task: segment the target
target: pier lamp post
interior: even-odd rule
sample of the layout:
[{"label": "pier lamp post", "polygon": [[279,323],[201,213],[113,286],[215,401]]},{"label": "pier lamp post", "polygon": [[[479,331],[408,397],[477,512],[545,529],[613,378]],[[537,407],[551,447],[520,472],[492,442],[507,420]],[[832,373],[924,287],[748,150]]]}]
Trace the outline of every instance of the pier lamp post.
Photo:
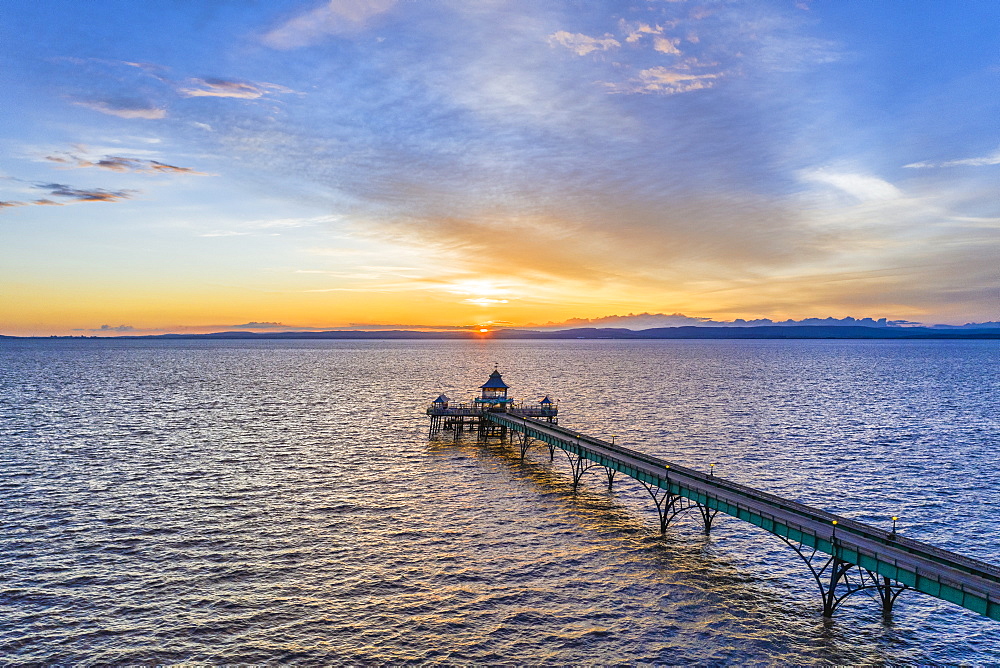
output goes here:
[{"label": "pier lamp post", "polygon": [[831,538],[831,542],[835,544],[836,542],[836,528],[838,524],[838,520],[834,520],[832,521],[833,529]]},{"label": "pier lamp post", "polygon": [[892,516],[892,529],[890,534],[890,538],[895,538],[896,536],[896,523],[898,519],[898,517],[896,516]]},{"label": "pier lamp post", "polygon": [[714,463],[710,463],[710,477],[714,477],[714,467],[717,465]]},{"label": "pier lamp post", "polygon": [[613,446],[615,443],[616,435],[611,435],[612,443]]}]

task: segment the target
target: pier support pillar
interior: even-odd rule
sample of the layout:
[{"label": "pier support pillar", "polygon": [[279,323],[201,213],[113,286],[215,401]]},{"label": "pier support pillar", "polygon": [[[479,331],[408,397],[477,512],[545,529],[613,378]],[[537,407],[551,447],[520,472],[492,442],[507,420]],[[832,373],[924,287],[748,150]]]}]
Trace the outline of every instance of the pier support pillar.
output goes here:
[{"label": "pier support pillar", "polygon": [[600,465],[593,462],[567,450],[564,450],[573,471],[573,491],[576,492],[582,475],[595,466]]},{"label": "pier support pillar", "polygon": [[703,520],[704,530],[705,534],[709,535],[711,530],[713,521],[718,512],[717,510],[708,508],[707,506],[698,503],[698,508]]},{"label": "pier support pillar", "polygon": [[781,540],[791,547],[808,567],[816,582],[822,598],[822,613],[824,617],[830,618],[845,599],[859,591],[876,592],[884,621],[890,622],[895,601],[901,591],[911,588],[905,584],[896,583],[891,579],[840,558],[836,536],[830,538],[835,555],[829,556],[821,552],[814,546],[810,546],[779,536]]},{"label": "pier support pillar", "polygon": [[655,503],[658,515],[661,535],[665,533],[670,520],[675,516],[678,511],[674,509],[680,497],[667,491],[657,486],[652,485],[643,481],[639,481],[651,496]]},{"label": "pier support pillar", "polygon": [[837,587],[843,577],[851,567],[852,565],[839,559],[838,557],[832,557],[830,565],[829,582],[826,588],[822,593],[823,605],[823,616],[828,618],[833,616],[835,610],[843,598],[837,598]]},{"label": "pier support pillar", "polygon": [[[520,458],[522,461],[525,457],[527,449],[530,445],[531,439],[526,433],[522,432],[521,435],[521,441],[519,445]],[[512,436],[513,438],[513,430],[511,431]]]}]

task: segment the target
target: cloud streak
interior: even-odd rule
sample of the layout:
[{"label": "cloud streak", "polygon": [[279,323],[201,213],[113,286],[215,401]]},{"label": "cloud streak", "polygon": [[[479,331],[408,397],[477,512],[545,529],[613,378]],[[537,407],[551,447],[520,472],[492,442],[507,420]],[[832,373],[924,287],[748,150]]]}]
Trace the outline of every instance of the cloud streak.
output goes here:
[{"label": "cloud streak", "polygon": [[313,45],[331,36],[355,33],[360,31],[370,24],[372,20],[390,11],[396,4],[396,0],[328,0],[324,5],[293,17],[263,35],[261,41],[272,49],[289,50]]},{"label": "cloud streak", "polygon": [[612,91],[618,93],[657,93],[670,95],[679,93],[683,93],[711,88],[723,74],[717,73],[697,74],[677,69],[659,66],[640,71],[637,76],[626,82],[605,84]]},{"label": "cloud streak", "polygon": [[601,38],[595,38],[583,34],[558,31],[549,36],[549,43],[556,45],[560,45],[570,50],[579,56],[584,56],[595,51],[605,51],[620,47],[621,43],[608,34]]},{"label": "cloud streak", "polygon": [[209,97],[247,99],[258,99],[273,93],[293,93],[291,89],[280,85],[262,82],[258,83],[214,78],[190,79],[188,85],[177,87],[177,92],[186,97]]},{"label": "cloud streak", "polygon": [[143,63],[95,58],[62,58],[55,61],[73,65],[76,74],[97,73],[114,92],[103,95],[92,92],[86,95],[77,93],[68,97],[72,104],[107,115],[130,120],[161,120],[178,116],[182,117],[191,112],[177,103],[194,98],[224,98],[251,101],[295,93],[291,88],[274,83],[214,76],[194,77],[179,79],[171,75],[171,68],[153,63]]},{"label": "cloud streak", "polygon": [[866,174],[830,171],[826,169],[815,169],[802,172],[800,177],[805,181],[830,186],[861,201],[886,201],[900,198],[903,194],[896,186],[880,178]]},{"label": "cloud streak", "polygon": [[[59,183],[47,183],[45,184],[35,184],[35,188],[47,191],[50,196],[62,198],[71,202],[116,202],[130,198],[138,191],[132,190],[120,190],[114,191],[97,188],[93,189],[82,189]],[[55,202],[40,200],[34,204],[54,204]]]},{"label": "cloud streak", "polygon": [[165,118],[167,114],[166,109],[138,100],[77,100],[74,104],[101,113],[125,119],[136,119],[155,120]]},{"label": "cloud streak", "polygon": [[190,168],[176,166],[154,160],[116,156],[105,156],[96,160],[92,160],[69,153],[58,153],[45,156],[45,160],[67,167],[76,168],[98,168],[121,173],[166,174],[207,175],[203,173]]},{"label": "cloud streak", "polygon": [[980,157],[954,160],[939,162],[917,162],[904,165],[904,168],[935,168],[965,166],[987,166],[1000,165],[1000,150],[989,155]]},{"label": "cloud streak", "polygon": [[614,315],[595,318],[572,318],[559,322],[548,322],[542,325],[527,325],[544,329],[595,327],[625,328],[634,330],[667,327],[697,326],[702,327],[748,327],[774,325],[781,326],[819,325],[832,326],[895,327],[921,324],[911,321],[882,318],[874,319],[870,317],[856,318],[849,316],[838,318],[832,317],[776,320],[769,318],[762,318],[723,320],[716,320],[706,317],[693,317],[678,313],[669,314],[661,313],[646,313],[634,314],[630,313],[626,315]]}]

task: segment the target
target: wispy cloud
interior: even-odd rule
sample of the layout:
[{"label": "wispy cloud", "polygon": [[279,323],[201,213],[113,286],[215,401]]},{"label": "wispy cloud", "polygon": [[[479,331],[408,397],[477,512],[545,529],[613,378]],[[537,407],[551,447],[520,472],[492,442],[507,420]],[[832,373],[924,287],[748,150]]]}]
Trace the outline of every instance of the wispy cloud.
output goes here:
[{"label": "wispy cloud", "polygon": [[357,32],[367,26],[371,20],[391,10],[396,4],[397,0],[328,0],[324,5],[291,18],[262,36],[263,43],[275,49],[286,50],[309,46],[317,43],[331,36]]},{"label": "wispy cloud", "polygon": [[803,181],[824,184],[833,187],[859,200],[864,201],[890,200],[899,198],[903,195],[898,188],[885,180],[867,174],[829,171],[825,169],[804,170],[800,175]]},{"label": "wispy cloud", "polygon": [[152,174],[172,174],[207,175],[191,168],[176,166],[154,160],[116,156],[106,156],[96,159],[90,159],[66,152],[45,155],[45,160],[70,168],[99,168],[111,171]]},{"label": "wispy cloud", "polygon": [[101,333],[112,333],[116,334],[127,333],[133,333],[141,331],[130,325],[124,325],[113,326],[105,324],[97,328],[89,329],[75,329],[71,331],[77,331]]},{"label": "wispy cloud", "polygon": [[546,329],[592,327],[625,328],[635,330],[656,328],[693,326],[706,327],[745,327],[775,325],[780,326],[820,326],[896,327],[921,324],[912,321],[865,317],[859,318],[848,316],[841,318],[831,317],[775,320],[770,318],[763,318],[720,320],[704,317],[687,316],[681,313],[650,313],[605,316],[596,318],[572,318],[558,322],[550,321],[540,325],[530,324],[528,326]]},{"label": "wispy cloud", "polygon": [[652,25],[640,22],[632,23],[628,22],[623,19],[620,23],[620,27],[625,36],[626,43],[634,43],[648,35],[663,35],[664,27],[660,25]]},{"label": "wispy cloud", "polygon": [[987,156],[954,160],[939,162],[917,162],[904,165],[905,168],[936,168],[962,166],[987,166],[1000,165],[1000,150],[998,150]]},{"label": "wispy cloud", "polygon": [[[616,94],[653,94],[670,95],[695,91],[713,87],[727,73],[719,64],[717,57],[724,56],[734,63],[741,58],[736,55],[747,38],[712,13],[685,12],[672,8],[663,13],[656,22],[618,20],[615,34],[606,34],[601,38],[565,31],[555,32],[547,37],[550,45],[561,45],[582,56],[598,50],[621,49],[616,55],[615,67],[606,74],[614,75],[597,78],[604,87]],[[720,38],[706,48],[698,37],[694,27],[710,16],[718,25],[713,26]],[[715,53],[713,57],[705,58],[701,51]],[[731,39],[732,43],[722,47],[723,41]],[[689,43],[682,49],[682,42]]]},{"label": "wispy cloud", "polygon": [[62,206],[67,204],[85,202],[116,202],[130,198],[138,191],[128,190],[83,189],[57,183],[41,183],[32,185],[33,189],[47,191],[47,196],[32,200],[26,200],[18,201],[14,200],[0,201],[0,209],[30,206]]},{"label": "wispy cloud", "polygon": [[232,325],[233,328],[238,329],[287,329],[287,327],[281,323],[277,322],[260,322],[253,321],[236,325]]},{"label": "wispy cloud", "polygon": [[105,114],[127,119],[142,119],[153,120],[165,118],[167,114],[165,109],[141,100],[77,100],[73,104]]},{"label": "wispy cloud", "polygon": [[[128,199],[137,192],[133,190],[120,190],[114,191],[97,188],[93,189],[82,189],[59,183],[36,184],[37,189],[48,191],[50,196],[57,197],[76,202],[116,202],[124,199]],[[38,204],[50,204],[53,202],[43,202],[39,201]]]},{"label": "wispy cloud", "polygon": [[196,78],[190,80],[188,84],[177,88],[177,92],[186,97],[211,97],[249,99],[257,99],[272,93],[293,93],[291,89],[280,85],[262,82],[253,82],[230,80],[215,78]]},{"label": "wispy cloud", "polygon": [[[205,237],[224,237],[253,235],[262,236],[277,236],[281,230],[290,230],[298,228],[305,228],[337,222],[342,218],[336,215],[324,215],[306,218],[284,218],[252,220],[235,222],[231,229],[214,230],[200,233],[196,236]],[[315,253],[316,248],[309,251]]]},{"label": "wispy cloud", "polygon": [[698,74],[682,70],[659,66],[640,71],[636,77],[626,82],[605,84],[612,91],[618,93],[645,93],[676,94],[711,88],[722,75],[721,73],[712,73]]},{"label": "wispy cloud", "polygon": [[595,51],[605,51],[619,47],[621,43],[610,35],[606,35],[601,38],[597,38],[578,33],[571,33],[564,31],[558,31],[549,36],[549,43],[555,45],[560,45],[569,49],[580,56],[584,56]]},{"label": "wispy cloud", "polygon": [[[78,76],[90,75],[93,89],[108,87],[115,92],[107,94],[73,95],[70,100],[75,105],[120,118],[129,119],[160,120],[169,117],[183,117],[191,111],[176,102],[192,98],[226,98],[250,101],[295,93],[292,89],[279,84],[218,76],[210,76],[182,78],[172,74],[172,69],[158,64],[93,58],[62,58],[55,61],[72,65]],[[204,128],[211,129],[210,125],[201,123]],[[198,118],[191,123],[200,123]]]}]

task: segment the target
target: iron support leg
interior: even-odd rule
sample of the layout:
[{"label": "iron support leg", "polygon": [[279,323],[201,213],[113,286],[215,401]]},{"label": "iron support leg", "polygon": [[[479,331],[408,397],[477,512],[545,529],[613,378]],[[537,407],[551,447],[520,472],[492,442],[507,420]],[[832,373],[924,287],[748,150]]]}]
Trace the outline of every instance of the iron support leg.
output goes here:
[{"label": "iron support leg", "polygon": [[525,432],[520,435],[522,436],[520,446],[520,459],[522,460],[525,458],[527,449],[530,443],[531,439]]},{"label": "iron support leg", "polygon": [[851,565],[841,560],[837,557],[833,557],[830,567],[830,576],[829,583],[826,589],[823,593],[823,616],[828,618],[832,617],[834,612],[840,601],[837,597],[836,593],[836,589],[839,582]]},{"label": "iron support leg", "polygon": [[718,511],[714,509],[711,509],[706,506],[701,504],[697,504],[703,520],[705,534],[709,535],[711,530],[713,521]]},{"label": "iron support leg", "polygon": [[573,470],[573,491],[576,492],[582,475],[591,468],[598,465],[574,453],[567,451],[563,451],[565,452]]},{"label": "iron support leg", "polygon": [[673,511],[676,500],[680,497],[660,488],[641,481],[640,482],[650,495],[654,501],[658,514],[661,535],[665,534],[667,525],[677,511]]}]

